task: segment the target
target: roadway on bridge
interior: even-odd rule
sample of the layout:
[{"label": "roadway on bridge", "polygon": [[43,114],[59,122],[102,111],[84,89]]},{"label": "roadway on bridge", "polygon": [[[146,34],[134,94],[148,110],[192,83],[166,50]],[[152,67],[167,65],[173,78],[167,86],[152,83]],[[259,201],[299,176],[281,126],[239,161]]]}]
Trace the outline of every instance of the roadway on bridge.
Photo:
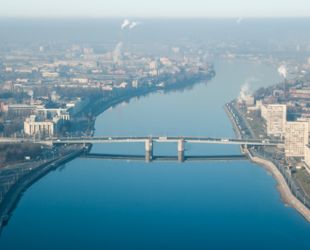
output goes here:
[{"label": "roadway on bridge", "polygon": [[54,138],[42,140],[37,139],[21,138],[0,138],[0,143],[6,144],[9,143],[33,143],[53,145],[62,144],[92,144],[115,143],[143,143],[149,141],[161,143],[176,143],[180,141],[184,141],[186,143],[209,144],[238,145],[261,146],[283,146],[285,142],[281,141],[276,141],[265,139],[256,139],[252,140],[248,139],[236,139],[203,137],[183,136],[145,136],[141,137],[133,136],[115,136],[111,137],[107,136],[101,137],[74,137]]},{"label": "roadway on bridge", "polygon": [[283,145],[283,141],[273,141],[266,139],[262,140],[254,139],[256,140],[233,139],[222,138],[200,137],[192,137],[194,136],[186,137],[173,137],[163,136],[141,137],[124,136],[116,137],[111,137],[105,136],[107,137],[94,137],[64,138],[54,139],[50,140],[51,143],[56,144],[62,144],[87,143],[94,144],[99,143],[97,144],[104,143],[139,143],[147,141],[151,141],[161,143],[170,143],[174,142],[175,143],[181,140],[187,143],[192,143],[213,144],[220,144],[241,145],[264,146],[278,146]]}]

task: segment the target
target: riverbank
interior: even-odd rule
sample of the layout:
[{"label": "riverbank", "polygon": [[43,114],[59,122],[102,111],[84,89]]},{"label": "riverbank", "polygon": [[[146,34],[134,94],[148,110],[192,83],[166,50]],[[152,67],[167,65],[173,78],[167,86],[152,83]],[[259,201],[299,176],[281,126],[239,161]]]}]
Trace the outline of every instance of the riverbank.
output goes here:
[{"label": "riverbank", "polygon": [[233,126],[233,128],[234,132],[238,139],[242,139],[241,131],[239,129],[237,123],[236,123],[234,118],[233,115],[228,108],[228,107],[227,103],[224,107],[224,109],[227,115]]},{"label": "riverbank", "polygon": [[60,166],[74,159],[78,156],[82,154],[85,150],[84,148],[81,148],[65,155],[59,158],[47,161],[41,164],[27,174],[20,178],[12,187],[5,196],[3,200],[0,205],[0,233],[5,225],[7,224],[11,216],[13,211],[16,207],[24,192],[33,184],[44,176],[50,172],[56,170]]},{"label": "riverbank", "polygon": [[[310,211],[292,192],[286,180],[282,174],[274,163],[268,160],[253,154],[251,151],[246,148],[243,148],[243,152],[247,155],[252,162],[257,164],[261,166],[271,173],[271,174],[277,183],[277,187],[284,202],[289,205],[295,209],[310,223]],[[229,118],[232,123],[236,136],[240,138],[243,136],[238,125],[234,117],[229,108],[225,104],[225,111]]]},{"label": "riverbank", "polygon": [[248,155],[252,162],[259,164],[259,165],[264,167],[268,172],[270,172],[277,182],[277,187],[279,191],[284,202],[296,209],[309,223],[310,221],[310,210],[298,199],[293,194],[281,172],[279,170],[272,162],[260,157],[256,156],[253,155],[249,150],[245,149],[246,154]]}]

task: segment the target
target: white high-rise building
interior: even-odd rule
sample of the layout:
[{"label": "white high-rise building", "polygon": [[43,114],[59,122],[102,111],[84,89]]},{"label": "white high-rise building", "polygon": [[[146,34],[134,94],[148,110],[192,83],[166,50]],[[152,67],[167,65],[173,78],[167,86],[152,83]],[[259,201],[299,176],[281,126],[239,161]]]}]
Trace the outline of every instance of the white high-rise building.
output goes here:
[{"label": "white high-rise building", "polygon": [[304,157],[305,155],[305,146],[308,145],[309,141],[308,132],[308,123],[306,122],[287,122],[286,124],[285,137],[285,153],[286,157]]},{"label": "white high-rise building", "polygon": [[298,118],[297,121],[303,122],[307,122],[308,123],[309,135],[310,137],[310,118],[300,117],[302,118]]},{"label": "white high-rise building", "polygon": [[306,164],[309,169],[310,169],[310,145],[306,145],[305,148],[305,156],[304,154],[305,159],[304,159]]},{"label": "white high-rise building", "polygon": [[262,117],[266,120],[267,130],[267,135],[278,136],[282,137],[284,135],[285,131],[287,109],[286,105],[276,104],[273,104],[265,106],[263,105],[261,108],[261,113]]}]

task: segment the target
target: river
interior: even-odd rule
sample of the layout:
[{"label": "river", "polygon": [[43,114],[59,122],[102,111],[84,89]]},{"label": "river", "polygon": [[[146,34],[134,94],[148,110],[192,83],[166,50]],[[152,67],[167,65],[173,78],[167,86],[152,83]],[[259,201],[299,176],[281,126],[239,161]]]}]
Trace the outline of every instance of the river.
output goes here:
[{"label": "river", "polygon": [[[276,187],[276,183],[272,176],[261,167],[247,161],[221,162],[154,162],[150,164],[143,162],[117,161],[86,159],[76,159],[43,178],[29,189],[22,198],[0,238],[0,250],[39,249],[187,249],[310,249],[310,225],[293,209],[284,204]],[[261,64],[238,61],[220,61],[215,63],[217,75],[212,81],[195,85],[192,89],[167,93],[156,93],[118,105],[99,116],[96,122],[96,135],[175,135],[229,137],[234,137],[232,126],[223,109],[225,103],[238,96],[241,86],[247,82],[252,90],[279,82],[276,67]],[[191,155],[208,154],[239,154],[238,146],[212,146],[186,146],[186,153]],[[95,145],[92,152],[110,153],[144,154],[144,145]],[[159,145],[155,144],[155,154],[168,155],[176,155],[176,145]]]}]

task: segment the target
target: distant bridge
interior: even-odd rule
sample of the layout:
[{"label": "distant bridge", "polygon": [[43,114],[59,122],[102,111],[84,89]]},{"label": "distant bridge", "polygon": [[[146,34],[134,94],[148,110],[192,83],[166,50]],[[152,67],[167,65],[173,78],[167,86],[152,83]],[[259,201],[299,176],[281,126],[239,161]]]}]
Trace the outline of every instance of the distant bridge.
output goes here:
[{"label": "distant bridge", "polygon": [[35,143],[52,145],[71,144],[99,144],[122,143],[143,143],[145,146],[145,159],[150,162],[153,158],[153,143],[177,143],[178,158],[180,162],[184,160],[185,143],[196,144],[210,144],[229,145],[252,146],[283,146],[284,142],[265,139],[234,139],[222,138],[200,137],[196,137],[184,136],[180,137],[174,136],[110,136],[103,136],[101,137],[71,137],[53,138],[42,140],[37,140],[18,138],[0,138],[0,143]]}]

